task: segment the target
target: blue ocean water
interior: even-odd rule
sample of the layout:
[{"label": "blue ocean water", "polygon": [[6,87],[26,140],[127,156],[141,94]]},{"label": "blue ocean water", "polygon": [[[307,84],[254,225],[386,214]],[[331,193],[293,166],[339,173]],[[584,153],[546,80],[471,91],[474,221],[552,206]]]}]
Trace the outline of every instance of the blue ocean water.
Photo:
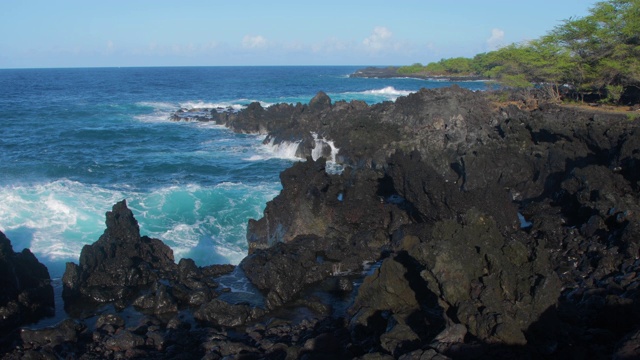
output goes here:
[{"label": "blue ocean water", "polygon": [[[200,265],[219,263],[238,263],[246,254],[246,226],[248,218],[260,218],[266,203],[280,192],[279,173],[295,161],[288,152],[262,144],[263,136],[236,134],[216,124],[168,121],[170,114],[180,108],[224,106],[239,109],[256,100],[267,106],[278,102],[306,103],[321,89],[335,101],[359,99],[371,103],[391,100],[419,89],[448,86],[452,83],[413,79],[365,79],[347,77],[359,67],[180,67],[167,68],[11,69],[0,72],[0,228],[12,241],[16,252],[28,246],[49,268],[53,278],[62,276],[65,261],[77,261],[82,247],[97,240],[104,230],[105,213],[115,202],[126,199],[140,225],[142,234],[161,239],[171,246],[177,258],[191,257]],[[478,91],[486,88],[483,82],[468,82],[458,84]]]}]

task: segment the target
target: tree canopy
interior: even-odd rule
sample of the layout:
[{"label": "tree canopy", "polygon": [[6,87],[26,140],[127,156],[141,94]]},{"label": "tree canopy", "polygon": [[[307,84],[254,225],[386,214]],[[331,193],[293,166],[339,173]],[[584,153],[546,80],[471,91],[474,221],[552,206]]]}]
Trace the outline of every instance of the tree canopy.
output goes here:
[{"label": "tree canopy", "polygon": [[624,92],[633,88],[640,91],[640,0],[610,0],[596,3],[587,16],[580,18],[570,18],[539,39],[519,44],[512,44],[494,51],[479,54],[472,58],[457,58],[445,59],[422,66],[418,63],[408,67],[400,67],[398,72],[404,74],[418,73],[422,75],[476,75],[500,81],[506,86],[526,88],[536,86],[546,87],[559,98],[561,86],[569,86],[577,93],[583,95],[591,93],[611,102],[619,102]]}]

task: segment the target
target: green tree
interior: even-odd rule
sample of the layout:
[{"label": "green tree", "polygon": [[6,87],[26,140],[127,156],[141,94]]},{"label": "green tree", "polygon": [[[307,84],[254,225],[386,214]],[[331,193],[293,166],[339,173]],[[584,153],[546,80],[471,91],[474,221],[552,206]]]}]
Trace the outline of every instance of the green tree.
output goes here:
[{"label": "green tree", "polygon": [[415,63],[410,66],[403,66],[399,68],[398,68],[397,72],[400,74],[415,74],[420,73],[424,71],[424,66],[420,63]]},{"label": "green tree", "polygon": [[471,59],[462,57],[445,59],[425,65],[419,64],[401,68],[402,73],[417,73],[432,75],[476,74],[497,80],[511,87],[527,87],[532,83],[547,91],[552,98],[560,99],[560,87],[567,83],[580,94],[595,92],[612,102],[619,102],[627,87],[640,87],[640,0],[610,0],[596,3],[589,11],[589,15],[582,18],[569,18],[540,39],[520,44],[512,44],[495,51],[479,54]]},{"label": "green tree", "polygon": [[554,29],[548,37],[550,42],[556,42],[571,60],[570,71],[566,74],[568,80],[580,90],[592,89],[605,94],[611,99],[620,98],[614,94],[608,94],[610,90],[616,92],[621,88],[640,85],[640,0],[612,0],[605,2],[599,2],[590,11],[590,15],[580,19],[570,19]]},{"label": "green tree", "polygon": [[472,63],[472,59],[461,57],[456,58],[444,59],[440,61],[441,65],[445,68],[446,72],[452,74],[469,74],[473,73],[471,63]]}]

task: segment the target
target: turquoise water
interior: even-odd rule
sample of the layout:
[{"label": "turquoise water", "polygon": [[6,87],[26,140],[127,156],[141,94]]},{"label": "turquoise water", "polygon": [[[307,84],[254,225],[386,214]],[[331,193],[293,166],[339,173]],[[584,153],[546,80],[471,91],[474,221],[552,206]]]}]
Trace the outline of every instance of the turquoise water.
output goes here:
[{"label": "turquoise water", "polygon": [[[204,123],[170,122],[167,117],[180,107],[229,106],[240,109],[255,100],[266,106],[280,102],[307,102],[321,89],[335,101],[358,99],[373,103],[394,99],[424,87],[448,86],[452,83],[410,79],[369,79],[347,78],[359,67],[186,67],[179,68],[0,69],[0,228],[12,241],[16,252],[27,246],[49,267],[53,277],[61,277],[65,261],[76,261],[83,246],[97,240],[104,230],[104,215],[116,201],[126,199],[140,225],[142,234],[161,239],[171,246],[177,258],[191,257],[200,265],[219,263],[238,263],[246,254],[246,226],[248,218],[260,218],[266,203],[280,192],[279,173],[296,161],[287,153],[262,144],[262,136],[236,134],[220,126]],[[459,84],[477,91],[486,88],[480,81]]]}]

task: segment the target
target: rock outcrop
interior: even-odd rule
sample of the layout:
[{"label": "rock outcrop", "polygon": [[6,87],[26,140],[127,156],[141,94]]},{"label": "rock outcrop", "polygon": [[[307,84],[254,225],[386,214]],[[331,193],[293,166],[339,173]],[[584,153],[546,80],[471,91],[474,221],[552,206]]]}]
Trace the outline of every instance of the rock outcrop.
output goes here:
[{"label": "rock outcrop", "polygon": [[103,235],[93,244],[85,246],[81,253],[79,265],[68,263],[63,279],[65,305],[70,313],[78,312],[87,301],[94,304],[114,303],[119,309],[132,305],[146,313],[159,314],[169,314],[176,313],[182,308],[197,308],[215,299],[218,295],[215,289],[219,286],[212,278],[233,270],[234,266],[216,265],[200,268],[190,259],[182,259],[175,264],[172,250],[160,240],[140,235],[139,226],[125,200],[113,205],[112,211],[106,213],[106,229]]},{"label": "rock outcrop", "polygon": [[[402,97],[395,101],[370,106],[361,101],[339,101],[332,104],[326,94],[319,92],[308,105],[278,104],[265,109],[258,103],[253,103],[240,112],[219,112],[215,109],[200,109],[208,112],[206,117],[194,117],[193,120],[212,121],[224,125],[237,132],[268,134],[265,143],[279,144],[285,142],[298,143],[298,156],[304,159],[312,154],[312,150],[317,146],[312,134],[326,141],[332,141],[339,150],[337,162],[357,168],[366,167],[378,168],[384,166],[387,157],[399,149],[408,152],[417,148],[425,155],[446,150],[446,155],[453,155],[452,151],[469,147],[485,138],[495,124],[489,104],[482,95],[455,86],[449,89],[423,89],[406,97]],[[448,156],[438,163],[439,168],[449,168]],[[173,120],[183,120],[179,116]]]},{"label": "rock outcrop", "polygon": [[103,235],[93,244],[83,246],[78,265],[68,262],[63,278],[65,299],[70,302],[79,295],[86,297],[100,303],[111,302],[128,298],[136,294],[140,287],[150,286],[162,278],[172,277],[177,270],[172,250],[159,240],[140,235],[139,226],[132,213],[128,208],[125,201],[121,201],[113,206],[112,211],[106,213],[106,229]]},{"label": "rock outcrop", "polygon": [[388,242],[390,234],[401,225],[410,221],[402,205],[387,201],[392,194],[387,193],[380,175],[372,170],[352,171],[348,169],[339,175],[330,175],[325,172],[325,159],[314,161],[310,158],[305,162],[301,162],[282,172],[281,177],[283,192],[267,204],[263,218],[257,221],[250,220],[248,229],[249,255],[240,265],[254,285],[266,293],[267,307],[272,308],[281,306],[292,299],[307,286],[333,275],[360,271],[364,262],[377,260]]},{"label": "rock outcrop", "polygon": [[[442,90],[424,90],[395,102],[357,108],[355,104],[337,103],[320,111],[319,128],[342,149],[338,157],[354,167],[341,175],[327,175],[316,161],[299,164],[282,173],[283,192],[267,205],[263,219],[250,222],[248,236],[254,256],[247,259],[281,279],[268,281],[264,272],[250,279],[279,305],[299,293],[304,285],[318,280],[330,270],[313,258],[321,248],[330,248],[336,234],[358,234],[358,226],[349,227],[348,205],[335,199],[348,194],[350,184],[362,194],[355,206],[364,216],[353,222],[367,228],[370,253],[388,257],[370,279],[365,281],[350,312],[351,339],[361,347],[397,356],[427,347],[452,356],[491,355],[498,344],[532,350],[541,356],[566,353],[573,342],[591,346],[585,333],[604,326],[609,336],[608,344],[635,329],[637,295],[635,277],[638,253],[638,159],[638,128],[623,116],[543,105],[532,110],[511,105],[495,109],[483,95],[457,88]],[[360,137],[347,130],[361,118],[376,133],[382,124],[390,126],[392,139],[368,135],[363,122]],[[340,110],[347,125],[339,126],[331,117]],[[338,127],[350,140],[348,147],[340,138]],[[607,350],[593,346],[593,351],[603,355]],[[633,311],[627,320],[620,314]],[[602,308],[606,315],[593,316]],[[382,206],[373,200],[382,198]]]},{"label": "rock outcrop", "polygon": [[36,321],[42,317],[54,315],[54,296],[49,273],[46,267],[31,253],[29,249],[25,249],[18,253],[14,252],[11,242],[1,231],[0,233],[0,337],[21,325]]},{"label": "rock outcrop", "polygon": [[[549,105],[497,106],[484,94],[457,88],[421,91],[396,101],[369,106],[360,102],[333,102],[321,92],[307,105],[276,105],[265,109],[256,103],[239,112],[193,110],[191,120],[222,122],[236,131],[268,134],[268,142],[300,142],[300,156],[309,156],[317,139],[331,140],[341,149],[336,160],[348,166],[339,174],[327,174],[326,157],[297,163],[281,174],[282,192],[267,205],[262,218],[248,222],[249,256],[238,266],[264,297],[264,308],[246,301],[224,302],[214,278],[218,272],[184,259],[175,264],[170,250],[159,241],[140,236],[137,223],[123,201],[107,214],[107,230],[97,243],[83,250],[79,265],[69,265],[64,280],[67,294],[141,309],[148,315],[133,325],[116,314],[105,314],[89,326],[69,321],[55,328],[23,333],[23,347],[14,351],[16,356],[67,356],[78,353],[116,358],[222,358],[227,356],[265,358],[407,359],[610,358],[632,358],[638,354],[640,313],[640,174],[640,135],[637,124],[621,116]],[[375,261],[374,269],[360,282],[351,282],[367,262]]]},{"label": "rock outcrop", "polygon": [[386,67],[368,67],[356,70],[355,72],[349,75],[349,77],[356,78],[400,78],[404,77],[408,78],[427,79],[437,79],[443,81],[467,81],[488,80],[485,77],[476,75],[437,75],[426,73],[421,73],[403,74],[398,72],[399,67],[395,66],[390,66]]}]

